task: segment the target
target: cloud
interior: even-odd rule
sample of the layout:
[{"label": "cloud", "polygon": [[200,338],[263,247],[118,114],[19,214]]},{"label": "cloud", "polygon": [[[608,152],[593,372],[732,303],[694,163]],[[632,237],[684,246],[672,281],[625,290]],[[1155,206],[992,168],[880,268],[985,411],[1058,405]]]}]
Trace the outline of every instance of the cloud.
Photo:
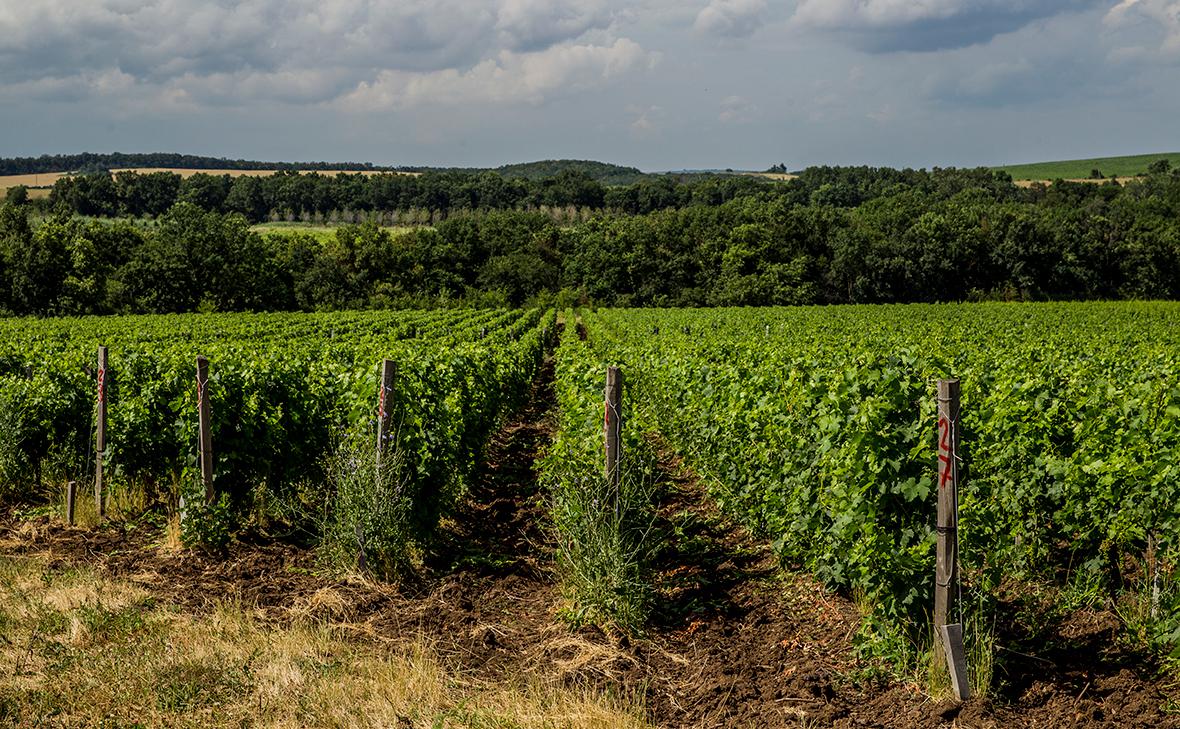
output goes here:
[{"label": "cloud", "polygon": [[664,110],[661,106],[651,105],[646,107],[629,106],[627,111],[635,116],[634,120],[628,125],[633,137],[647,137],[659,135],[663,124]]},{"label": "cloud", "polygon": [[429,105],[541,103],[549,94],[577,91],[637,70],[652,67],[658,60],[658,55],[646,51],[633,41],[621,37],[610,46],[565,44],[532,53],[500,52],[496,58],[484,60],[467,71],[449,69],[428,73],[414,73],[392,70],[381,71],[375,80],[362,82],[340,101],[345,108],[362,111],[404,108]]},{"label": "cloud", "polygon": [[1036,64],[1022,57],[981,64],[969,69],[944,69],[927,79],[925,90],[928,97],[953,106],[1003,106],[1058,97],[1069,87],[1063,77],[1069,69]]},{"label": "cloud", "polygon": [[[1132,33],[1140,32],[1140,37],[1129,44],[1116,48],[1112,54],[1117,60],[1158,58],[1162,60],[1180,60],[1180,0],[1123,0],[1108,12],[1104,19],[1104,25],[1110,30]],[[1148,38],[1142,38],[1142,31],[1147,31]]]},{"label": "cloud", "polygon": [[743,96],[732,95],[725,98],[721,103],[721,111],[718,118],[722,123],[740,123],[750,121],[757,111],[757,106]]},{"label": "cloud", "polygon": [[[0,2],[0,93],[9,98],[20,90],[39,93],[39,98],[70,98],[96,92],[101,78],[122,78],[122,93],[150,96],[166,92],[174,98],[221,105],[271,101],[290,103],[326,103],[365,88],[399,86],[398,98],[423,98],[431,87],[448,91],[470,79],[492,80],[497,88],[533,90],[525,94],[532,100],[558,76],[586,78],[596,63],[608,69],[635,55],[637,46],[610,33],[617,13],[602,0],[238,0],[41,0],[24,2]],[[543,58],[558,64],[551,72],[536,65]],[[515,79],[504,78],[516,72],[527,76]],[[595,44],[584,39],[596,33]]]},{"label": "cloud", "polygon": [[697,15],[694,24],[694,29],[699,33],[726,39],[748,38],[762,26],[766,4],[765,0],[711,0]]},{"label": "cloud", "polygon": [[550,0],[504,0],[497,15],[496,26],[507,48],[517,51],[531,51],[540,50],[565,40],[580,37],[589,31],[609,27],[614,20],[615,12],[601,0],[572,1],[554,2]]},{"label": "cloud", "polygon": [[964,47],[989,41],[999,35],[1015,31],[1035,21],[1069,12],[1083,10],[1098,4],[1101,0],[800,0],[792,20],[799,28],[831,32],[844,37],[855,47],[871,53],[883,53],[901,51],[935,51]]}]

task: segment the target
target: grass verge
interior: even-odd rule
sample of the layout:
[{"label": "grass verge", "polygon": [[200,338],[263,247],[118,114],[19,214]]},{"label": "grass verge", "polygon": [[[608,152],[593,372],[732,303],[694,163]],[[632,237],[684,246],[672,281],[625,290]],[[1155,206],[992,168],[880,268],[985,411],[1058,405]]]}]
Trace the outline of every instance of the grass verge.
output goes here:
[{"label": "grass verge", "polygon": [[348,626],[297,616],[278,625],[262,620],[244,605],[224,601],[202,615],[187,614],[161,603],[134,583],[110,580],[87,570],[54,570],[39,558],[0,557],[0,723],[5,725],[231,727],[248,725],[270,727],[643,727],[642,709],[633,699],[526,677],[505,686],[486,686],[447,667],[426,641],[412,639],[391,643],[357,639]]}]

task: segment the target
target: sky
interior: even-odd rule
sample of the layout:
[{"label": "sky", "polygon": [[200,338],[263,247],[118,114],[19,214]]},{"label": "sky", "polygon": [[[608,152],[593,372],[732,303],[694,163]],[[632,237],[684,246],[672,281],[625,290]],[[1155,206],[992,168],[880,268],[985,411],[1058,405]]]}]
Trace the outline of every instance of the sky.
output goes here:
[{"label": "sky", "polygon": [[859,164],[912,167],[985,165],[1180,150],[1180,0],[530,0],[0,0],[0,156],[90,152],[172,152],[277,161],[354,161],[378,164],[484,166],[551,158],[597,159],[656,170]]}]

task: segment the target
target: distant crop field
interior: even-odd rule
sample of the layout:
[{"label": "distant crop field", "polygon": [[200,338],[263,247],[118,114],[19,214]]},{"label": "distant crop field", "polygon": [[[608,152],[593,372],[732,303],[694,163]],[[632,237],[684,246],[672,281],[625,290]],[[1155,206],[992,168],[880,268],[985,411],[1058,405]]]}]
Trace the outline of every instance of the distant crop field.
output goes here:
[{"label": "distant crop field", "polygon": [[0,190],[23,185],[30,188],[47,187],[51,187],[59,178],[63,176],[63,173],[42,173],[38,174],[31,174],[4,176],[0,176]]},{"label": "distant crop field", "polygon": [[1132,181],[1139,178],[1132,176],[1124,176],[1122,177],[1105,177],[1101,179],[1088,178],[1063,178],[1019,179],[1014,179],[1013,182],[1017,187],[1029,188],[1039,184],[1050,184],[1056,179],[1063,179],[1067,182],[1072,182],[1096,184],[1101,184],[1112,181],[1122,184]]},{"label": "distant crop field", "polygon": [[761,177],[767,179],[778,181],[787,181],[797,179],[797,175],[787,173],[769,172],[748,172],[742,173],[748,176]]},{"label": "distant crop field", "polygon": [[1161,159],[1168,159],[1173,167],[1180,167],[1180,152],[1171,152],[1140,155],[1036,163],[995,167],[994,169],[1007,172],[1016,180],[1048,180],[1063,179],[1072,180],[1089,178],[1092,170],[1098,169],[1105,177],[1131,177],[1146,173],[1149,165]]}]

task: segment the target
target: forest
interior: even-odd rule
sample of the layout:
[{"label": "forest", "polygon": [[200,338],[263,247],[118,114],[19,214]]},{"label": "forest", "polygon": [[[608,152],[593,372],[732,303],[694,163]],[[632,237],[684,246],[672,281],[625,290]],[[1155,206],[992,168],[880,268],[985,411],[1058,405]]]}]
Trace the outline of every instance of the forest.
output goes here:
[{"label": "forest", "polygon": [[[64,178],[47,201],[28,201],[14,194],[0,212],[0,312],[37,315],[293,310],[566,303],[640,307],[1015,300],[1180,299],[1180,173],[1157,165],[1153,174],[1126,183],[1050,183],[1020,188],[1004,173],[987,170],[899,170],[876,168],[810,168],[786,183],[741,176],[649,177],[630,185],[607,186],[574,169],[538,179],[506,178],[494,172],[324,176],[284,173],[263,177],[123,173]],[[310,216],[339,224],[332,236],[313,235],[308,228],[255,232],[254,222]]]}]

